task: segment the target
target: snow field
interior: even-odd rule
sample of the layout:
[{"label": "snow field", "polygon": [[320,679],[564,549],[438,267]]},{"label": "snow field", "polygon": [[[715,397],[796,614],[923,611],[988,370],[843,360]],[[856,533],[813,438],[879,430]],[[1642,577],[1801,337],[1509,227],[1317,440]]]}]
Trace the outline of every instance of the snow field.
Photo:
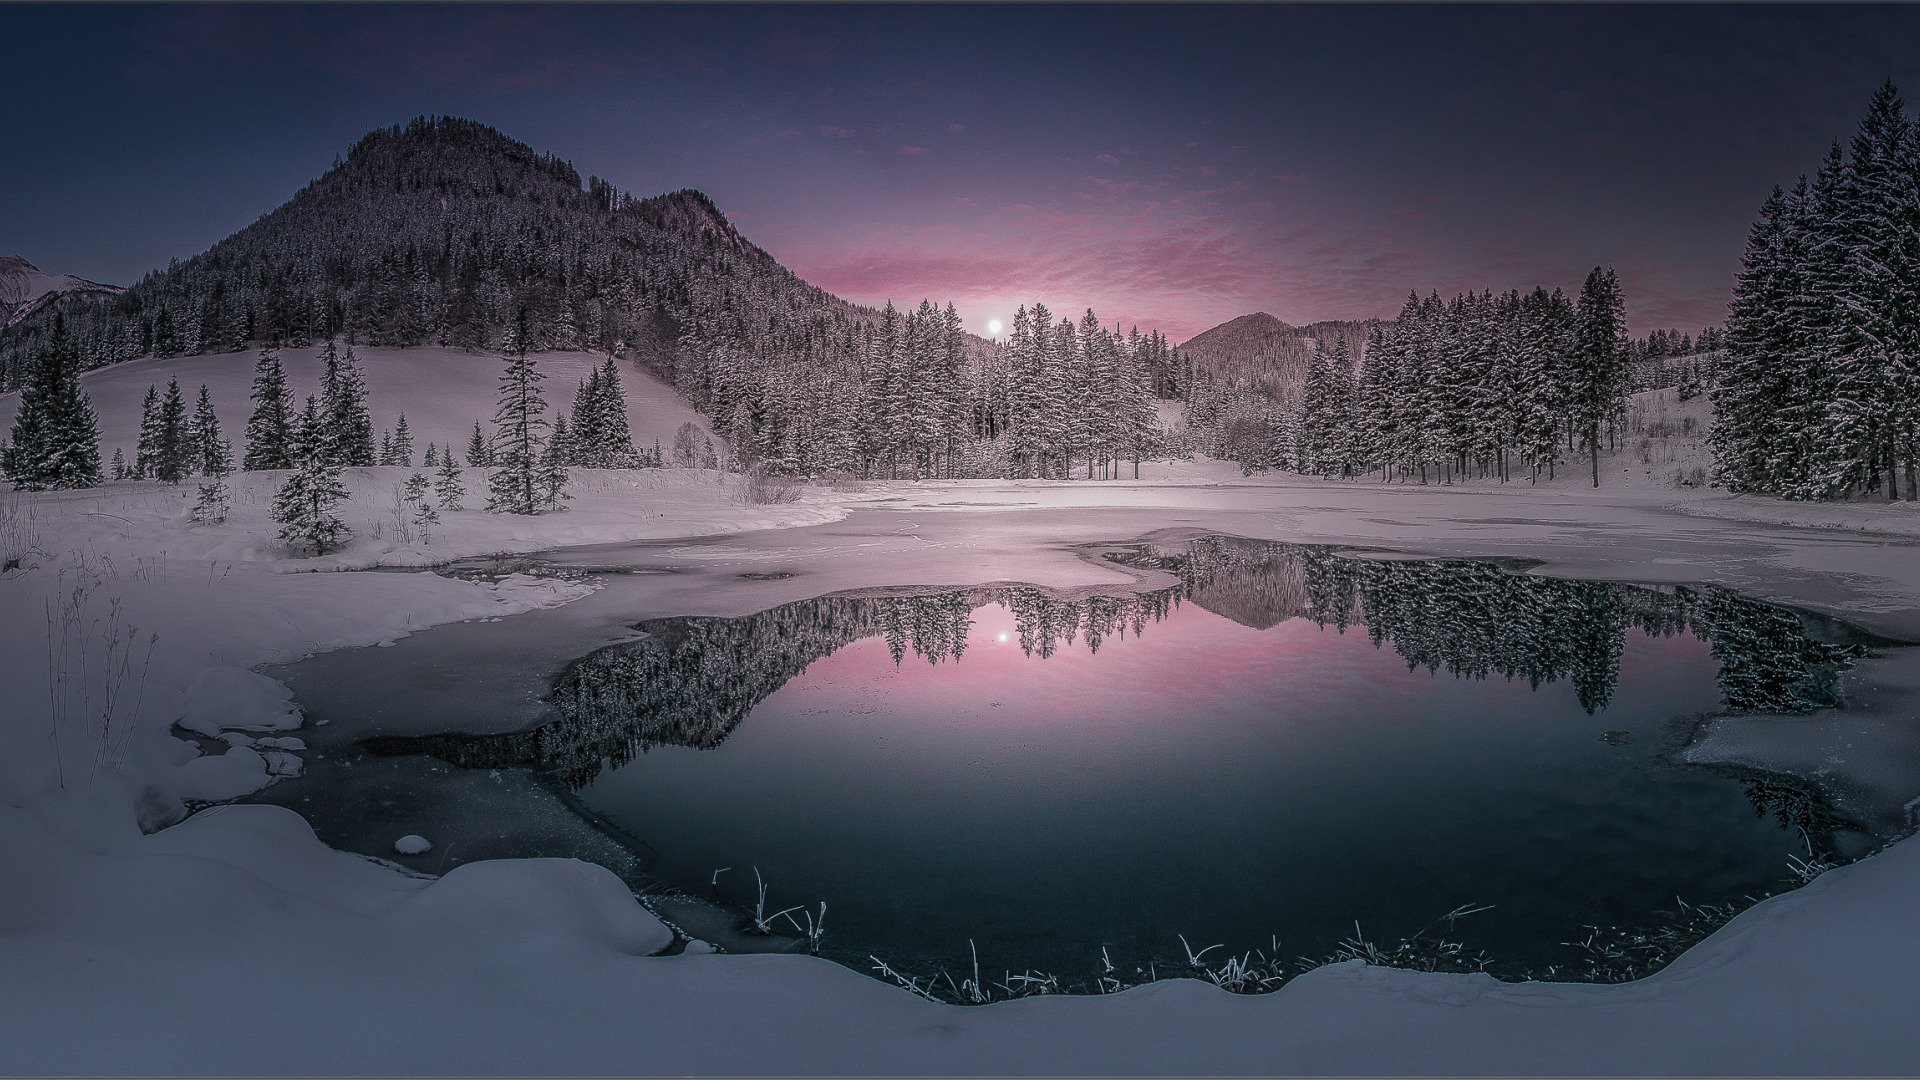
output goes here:
[{"label": "snow field", "polygon": [[[23,561],[0,579],[0,1059],[4,1073],[390,1074],[1911,1073],[1919,1071],[1920,847],[1908,841],[1749,911],[1657,976],[1628,985],[1500,984],[1482,977],[1420,975],[1347,964],[1317,971],[1264,998],[1237,998],[1197,981],[1156,982],[1109,998],[1035,998],[970,1009],[935,1005],[827,962],[800,956],[652,955],[671,938],[607,870],[566,859],[468,863],[433,881],[324,848],[297,814],[265,806],[212,807],[181,821],[189,802],[234,798],[299,765],[298,705],[254,668],[326,650],[378,643],[447,622],[508,616],[584,596],[582,584],[518,575],[492,585],[422,573],[307,573],[630,539],[738,534],[725,547],[688,545],[685,556],[756,565],[813,555],[854,575],[1087,580],[1112,576],[1077,560],[1068,543],[1180,528],[1227,528],[1269,537],[1548,557],[1553,573],[1800,582],[1828,609],[1858,608],[1920,637],[1920,559],[1890,538],[1920,535],[1920,516],[1905,506],[1806,507],[1695,489],[1427,489],[1255,476],[1210,461],[1145,467],[1142,481],[868,483],[768,508],[740,503],[725,477],[691,470],[579,471],[568,511],[529,518],[449,511],[433,537],[402,539],[380,515],[407,469],[349,469],[351,544],[326,560],[288,558],[265,515],[276,476],[236,473],[234,514],[218,527],[188,522],[193,487],[140,483],[0,497],[0,553]],[[470,380],[434,376],[430,350],[403,350],[367,364],[376,426],[405,410],[421,450],[488,418],[497,359],[441,356],[484,365]],[[158,361],[89,375],[104,431],[129,432]],[[637,442],[667,441],[689,411],[658,384],[626,371]],[[251,354],[166,362],[231,368],[213,391],[230,439],[243,429]],[[1727,753],[1764,758],[1767,740],[1751,725],[1729,729]],[[1814,527],[1822,514],[1874,528],[1870,542]],[[388,360],[417,364],[414,384],[382,380]],[[822,554],[832,542],[863,549],[866,561]],[[132,655],[111,709],[114,657]],[[294,384],[309,393],[318,375],[309,355]],[[480,472],[468,471],[469,506],[480,505]],[[989,553],[952,569],[973,544]],[[1828,753],[1821,738],[1789,753]],[[109,645],[110,626],[137,628]]]},{"label": "snow field", "polygon": [[[415,462],[420,462],[429,442],[453,448],[461,462],[476,419],[490,436],[499,377],[505,365],[498,354],[437,347],[397,348],[354,348],[370,390],[368,402],[376,440],[405,414],[413,437]],[[142,399],[150,385],[164,393],[169,379],[177,377],[190,409],[201,385],[207,385],[225,438],[232,440],[237,462],[242,452],[258,350],[158,360],[147,358],[92,370],[81,375],[81,388],[91,399],[99,424],[102,464],[120,447],[130,463],[137,448]],[[704,433],[712,433],[705,419],[651,374],[628,362],[619,362],[635,447],[650,447],[656,440],[667,449],[680,425],[691,421]],[[549,352],[535,355],[551,420],[570,409],[576,388],[605,357],[585,352]],[[308,395],[319,395],[322,366],[317,348],[279,350],[295,413]],[[0,395],[0,425],[10,429],[18,403],[18,393]]]}]

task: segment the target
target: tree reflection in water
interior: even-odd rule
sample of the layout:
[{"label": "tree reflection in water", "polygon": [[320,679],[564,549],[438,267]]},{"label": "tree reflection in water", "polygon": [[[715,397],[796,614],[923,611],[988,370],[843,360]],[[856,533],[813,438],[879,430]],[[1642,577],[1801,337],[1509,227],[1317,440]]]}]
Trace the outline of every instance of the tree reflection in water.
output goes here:
[{"label": "tree reflection in water", "polygon": [[537,729],[503,736],[372,740],[367,747],[379,753],[429,753],[464,767],[534,764],[575,790],[656,745],[717,748],[759,703],[819,659],[858,639],[884,637],[895,661],[962,662],[975,609],[997,603],[1012,612],[1022,650],[1041,659],[1081,644],[1095,653],[1109,637],[1142,634],[1185,601],[1257,630],[1302,617],[1324,628],[1364,627],[1375,647],[1391,647],[1409,668],[1473,679],[1522,679],[1535,687],[1568,679],[1587,713],[1603,711],[1612,699],[1629,628],[1662,638],[1689,632],[1711,645],[1723,707],[1730,712],[1805,713],[1836,704],[1836,676],[1866,651],[1860,643],[1819,640],[1796,613],[1712,585],[1662,588],[1533,576],[1488,561],[1356,558],[1330,547],[1207,536],[1178,549],[1142,544],[1109,554],[1119,564],[1171,573],[1179,584],[1140,593],[1072,597],[1022,585],[826,596],[739,618],[675,617],[638,624],[646,639],[601,649],[572,664],[556,681],[550,698],[561,717]]}]

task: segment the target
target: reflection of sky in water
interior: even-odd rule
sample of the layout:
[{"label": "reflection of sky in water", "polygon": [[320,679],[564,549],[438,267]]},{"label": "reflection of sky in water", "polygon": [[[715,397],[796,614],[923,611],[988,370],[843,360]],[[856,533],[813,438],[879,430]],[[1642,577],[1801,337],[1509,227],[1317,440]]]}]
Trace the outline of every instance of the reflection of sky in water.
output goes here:
[{"label": "reflection of sky in water", "polygon": [[[1466,925],[1471,942],[1502,959],[1539,966],[1562,962],[1582,923],[1632,923],[1682,898],[1707,903],[1778,887],[1798,838],[1755,814],[1738,783],[1706,771],[1667,766],[1657,756],[1666,719],[1719,707],[1710,648],[1691,633],[1659,638],[1628,630],[1618,688],[1606,709],[1589,717],[1566,679],[1532,690],[1524,680],[1469,680],[1415,670],[1356,626],[1343,633],[1297,618],[1257,631],[1187,602],[1136,636],[1108,636],[1094,655],[1081,640],[1045,659],[1023,652],[1013,615],[997,602],[976,608],[964,655],[932,665],[909,650],[897,665],[883,637],[864,637],[815,662],[767,698],[714,750],[660,746],[597,778],[580,797],[657,851],[664,878],[703,888],[715,867],[735,866],[722,891],[746,899],[754,865],[768,877],[774,905],[829,901],[828,953],[861,966],[870,951],[898,965],[957,963],[975,938],[984,964],[1085,973],[1108,944],[1117,963],[1178,954],[1177,934],[1246,951],[1280,937],[1283,954],[1322,952],[1360,920],[1371,936],[1397,938],[1466,902],[1498,905]],[[1630,731],[1630,745],[1602,742],[1603,731]]]}]

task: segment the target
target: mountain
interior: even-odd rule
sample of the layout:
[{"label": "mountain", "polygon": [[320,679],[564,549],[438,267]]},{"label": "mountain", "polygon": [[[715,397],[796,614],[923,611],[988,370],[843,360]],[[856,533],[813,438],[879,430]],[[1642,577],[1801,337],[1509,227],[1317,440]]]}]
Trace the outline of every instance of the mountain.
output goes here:
[{"label": "mountain", "polygon": [[0,327],[11,326],[67,298],[82,300],[99,300],[110,299],[124,292],[123,288],[66,275],[47,275],[21,256],[0,256]]},{"label": "mountain", "polygon": [[1196,370],[1210,373],[1217,382],[1256,391],[1285,404],[1297,404],[1315,343],[1324,341],[1330,348],[1336,340],[1346,340],[1356,363],[1363,352],[1367,332],[1381,321],[1322,321],[1296,328],[1265,312],[1257,312],[1225,322],[1198,335],[1178,347]]},{"label": "mountain", "polygon": [[[88,367],[146,355],[167,356],[240,351],[271,344],[298,346],[333,335],[355,344],[502,348],[510,328],[523,321],[530,349],[580,348],[623,353],[671,373],[686,334],[717,340],[764,334],[770,323],[843,323],[871,315],[806,283],[738,233],[705,195],[690,189],[639,200],[596,178],[583,183],[572,166],[471,120],[425,117],[366,135],[334,166],[278,208],[199,255],[155,272],[108,302],[69,312],[69,327]],[[17,385],[21,363],[51,322],[24,316],[0,335],[0,385]]]}]

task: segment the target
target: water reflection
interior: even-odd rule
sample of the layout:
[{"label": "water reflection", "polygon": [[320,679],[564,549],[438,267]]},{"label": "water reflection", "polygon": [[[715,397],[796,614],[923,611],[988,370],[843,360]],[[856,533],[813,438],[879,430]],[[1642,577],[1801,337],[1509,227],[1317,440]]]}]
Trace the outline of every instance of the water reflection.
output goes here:
[{"label": "water reflection", "polygon": [[[964,660],[975,610],[993,603],[1010,611],[1021,650],[1043,659],[1079,645],[1096,654],[1108,638],[1142,635],[1186,601],[1258,631],[1298,618],[1341,631],[1362,626],[1376,648],[1390,648],[1413,670],[1478,680],[1495,676],[1539,686],[1567,680],[1586,713],[1603,712],[1614,697],[1629,629],[1660,638],[1689,633],[1710,645],[1723,709],[1735,712],[1805,713],[1836,704],[1835,677],[1866,649],[1837,624],[1809,624],[1807,617],[1713,586],[1660,588],[1534,576],[1488,561],[1364,558],[1326,547],[1209,536],[1179,548],[1140,544],[1108,555],[1119,563],[1175,575],[1175,586],[1120,596],[1070,597],[1027,586],[817,597],[742,618],[681,617],[641,623],[645,639],[600,650],[571,665],[556,681],[551,698],[561,718],[534,731],[502,736],[375,740],[368,747],[387,754],[427,752],[467,767],[537,764],[574,790],[656,746],[717,748],[761,701],[822,658],[861,638],[883,637],[897,665],[913,657],[933,665]],[[1755,795],[1756,806],[1776,807],[1776,795]]]}]

